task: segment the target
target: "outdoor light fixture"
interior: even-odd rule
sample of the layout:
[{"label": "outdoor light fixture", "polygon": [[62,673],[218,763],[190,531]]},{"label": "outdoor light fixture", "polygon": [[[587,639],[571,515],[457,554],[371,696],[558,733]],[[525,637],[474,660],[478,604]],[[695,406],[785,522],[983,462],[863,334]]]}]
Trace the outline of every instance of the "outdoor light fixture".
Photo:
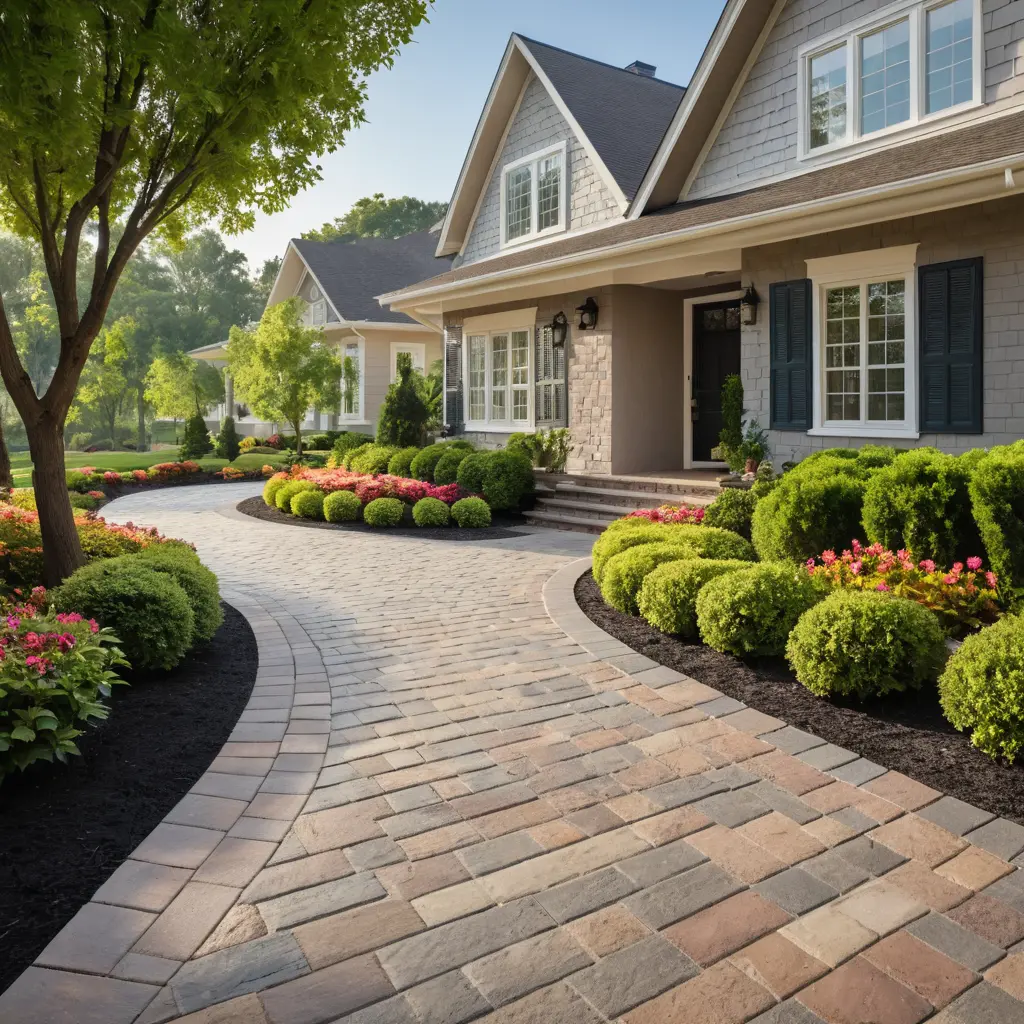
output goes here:
[{"label": "outdoor light fixture", "polygon": [[579,326],[580,330],[594,329],[596,327],[598,312],[598,306],[593,297],[588,297],[583,305],[576,307],[576,311],[581,314]]},{"label": "outdoor light fixture", "polygon": [[552,342],[553,346],[558,347],[563,347],[567,339],[568,327],[568,322],[564,312],[561,311],[554,315],[551,322]]},{"label": "outdoor light fixture", "polygon": [[744,325],[754,325],[757,321],[757,309],[760,299],[752,283],[747,288],[740,302],[741,323]]}]

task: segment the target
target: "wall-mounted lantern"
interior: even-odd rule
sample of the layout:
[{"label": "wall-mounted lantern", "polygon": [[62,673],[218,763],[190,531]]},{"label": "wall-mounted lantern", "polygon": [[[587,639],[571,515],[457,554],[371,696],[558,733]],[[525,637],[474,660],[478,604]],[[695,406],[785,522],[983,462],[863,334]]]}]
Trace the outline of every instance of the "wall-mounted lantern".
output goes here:
[{"label": "wall-mounted lantern", "polygon": [[596,328],[598,313],[598,305],[593,297],[588,297],[583,305],[576,307],[576,312],[580,312],[580,318],[579,329],[584,330]]},{"label": "wall-mounted lantern", "polygon": [[564,312],[560,311],[554,315],[551,322],[552,341],[553,347],[560,347],[564,346],[567,338],[568,328],[568,322]]},{"label": "wall-mounted lantern", "polygon": [[757,321],[757,308],[760,300],[757,291],[751,283],[747,288],[740,302],[741,323],[748,326],[755,325]]}]

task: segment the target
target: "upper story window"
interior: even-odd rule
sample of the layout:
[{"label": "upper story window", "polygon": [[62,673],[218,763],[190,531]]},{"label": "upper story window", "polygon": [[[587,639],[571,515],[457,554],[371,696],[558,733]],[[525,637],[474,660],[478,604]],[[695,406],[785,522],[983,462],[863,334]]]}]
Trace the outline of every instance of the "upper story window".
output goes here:
[{"label": "upper story window", "polygon": [[982,103],[981,0],[941,0],[931,3],[914,0],[900,0],[889,7],[801,48],[799,69],[800,87],[800,153],[804,158],[829,153]]},{"label": "upper story window", "polygon": [[565,229],[566,188],[565,182],[566,147],[563,143],[558,146],[534,154],[503,167],[501,180],[502,244],[506,245],[526,241]]}]

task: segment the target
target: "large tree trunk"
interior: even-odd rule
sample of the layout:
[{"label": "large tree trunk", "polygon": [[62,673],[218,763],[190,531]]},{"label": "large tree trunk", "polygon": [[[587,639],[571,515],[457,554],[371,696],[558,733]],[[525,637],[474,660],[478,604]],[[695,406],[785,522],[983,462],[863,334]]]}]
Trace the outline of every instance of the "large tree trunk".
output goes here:
[{"label": "large tree trunk", "polygon": [[85,559],[76,529],[65,478],[63,437],[61,426],[45,416],[37,421],[26,425],[33,467],[33,483],[37,508],[39,513],[44,555],[44,582],[49,587],[56,586],[82,564]]},{"label": "large tree trunk", "polygon": [[0,422],[0,488],[9,488],[13,487],[13,480],[10,459],[3,428],[2,422]]},{"label": "large tree trunk", "polygon": [[297,458],[301,458],[302,452],[301,427],[301,421],[296,421],[293,425],[295,429],[296,441],[296,454]]},{"label": "large tree trunk", "polygon": [[137,387],[137,450],[141,452],[146,450],[146,434],[145,411],[146,404],[144,394],[144,383],[140,383]]}]

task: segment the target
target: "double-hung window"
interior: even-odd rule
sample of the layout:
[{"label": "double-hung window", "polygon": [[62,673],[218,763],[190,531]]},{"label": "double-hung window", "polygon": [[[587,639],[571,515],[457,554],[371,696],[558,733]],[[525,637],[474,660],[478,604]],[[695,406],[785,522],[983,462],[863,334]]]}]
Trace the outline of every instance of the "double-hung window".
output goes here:
[{"label": "double-hung window", "polygon": [[531,420],[530,399],[530,352],[532,331],[528,329],[514,329],[468,335],[466,342],[466,420],[469,427],[513,428],[528,424]]},{"label": "double-hung window", "polygon": [[515,244],[565,230],[566,186],[565,182],[566,146],[562,144],[529,156],[503,167],[501,181],[501,237],[503,245]]},{"label": "double-hung window", "polygon": [[981,0],[900,0],[888,7],[800,48],[800,152],[803,157],[819,156],[981,104],[983,57],[982,47]]},{"label": "double-hung window", "polygon": [[362,343],[357,340],[348,342],[341,346],[340,355],[342,362],[342,373],[341,388],[342,392],[341,409],[341,420],[360,422],[363,418],[363,390]]}]

